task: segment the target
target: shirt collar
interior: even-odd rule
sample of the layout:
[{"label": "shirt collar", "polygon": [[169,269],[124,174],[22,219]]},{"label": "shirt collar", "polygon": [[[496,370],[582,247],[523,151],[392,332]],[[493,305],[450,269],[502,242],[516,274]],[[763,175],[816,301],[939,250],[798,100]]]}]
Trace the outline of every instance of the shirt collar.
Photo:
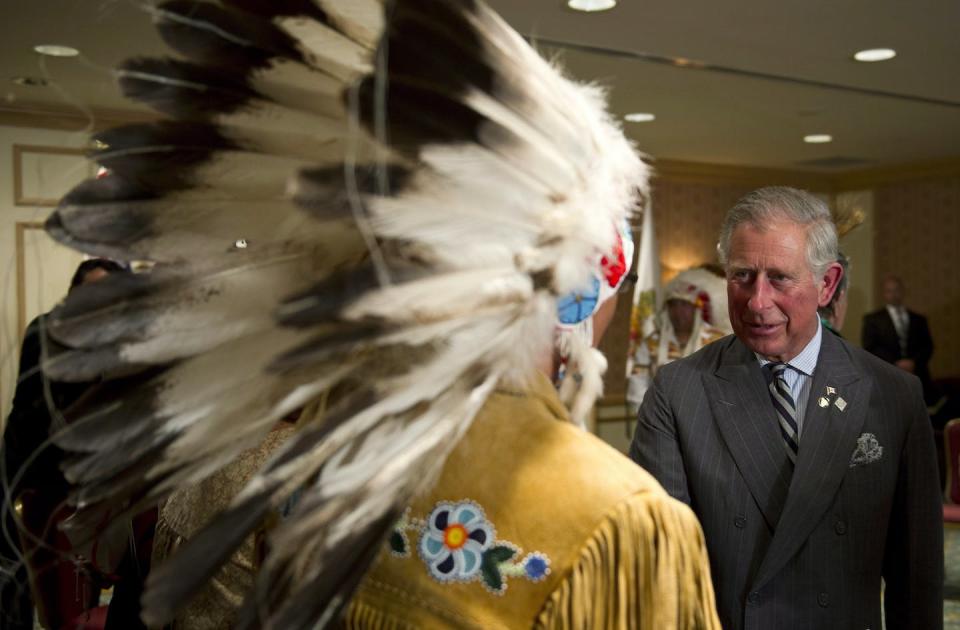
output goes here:
[{"label": "shirt collar", "polygon": [[[818,319],[817,331],[814,336],[801,352],[785,363],[796,371],[811,376],[816,366],[820,351],[822,340],[822,326]],[[761,366],[762,367],[771,362],[760,354],[754,353]]]}]

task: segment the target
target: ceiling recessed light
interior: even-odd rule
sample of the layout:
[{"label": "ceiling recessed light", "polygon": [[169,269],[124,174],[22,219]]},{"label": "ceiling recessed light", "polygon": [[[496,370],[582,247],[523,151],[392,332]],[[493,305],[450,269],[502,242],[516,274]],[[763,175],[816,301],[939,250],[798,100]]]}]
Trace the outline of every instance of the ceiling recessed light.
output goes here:
[{"label": "ceiling recessed light", "polygon": [[61,45],[38,45],[34,47],[34,51],[43,55],[57,57],[74,57],[79,55],[79,50],[72,47]]},{"label": "ceiling recessed light", "polygon": [[575,10],[587,12],[595,12],[609,10],[616,6],[616,0],[568,0],[568,6]]},{"label": "ceiling recessed light", "polygon": [[40,77],[22,76],[12,77],[11,81],[17,85],[29,87],[46,87],[48,84],[47,80]]},{"label": "ceiling recessed light", "polygon": [[878,48],[874,49],[868,49],[859,51],[854,54],[854,59],[863,62],[875,62],[888,60],[894,58],[896,54],[895,50],[887,48]]},{"label": "ceiling recessed light", "polygon": [[655,120],[655,115],[651,113],[637,112],[633,113],[625,114],[624,119],[629,122],[647,122]]},{"label": "ceiling recessed light", "polygon": [[828,134],[810,134],[803,137],[804,142],[809,143],[817,144],[824,143],[828,143],[833,140],[832,136]]}]

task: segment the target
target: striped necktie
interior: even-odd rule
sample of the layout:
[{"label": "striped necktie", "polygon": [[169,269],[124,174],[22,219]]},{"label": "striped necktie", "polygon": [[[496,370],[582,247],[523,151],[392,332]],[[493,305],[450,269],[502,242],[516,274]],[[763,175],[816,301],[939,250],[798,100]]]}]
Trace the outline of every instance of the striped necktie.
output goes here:
[{"label": "striped necktie", "polygon": [[780,431],[789,458],[795,465],[799,441],[796,405],[784,376],[785,372],[789,366],[783,363],[769,363],[764,366],[768,383],[768,387],[774,407],[777,413]]}]

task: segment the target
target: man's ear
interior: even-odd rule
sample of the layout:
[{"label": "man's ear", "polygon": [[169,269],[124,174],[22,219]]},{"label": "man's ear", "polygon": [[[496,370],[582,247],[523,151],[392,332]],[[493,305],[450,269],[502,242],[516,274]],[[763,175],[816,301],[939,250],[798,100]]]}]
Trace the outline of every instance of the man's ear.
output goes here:
[{"label": "man's ear", "polygon": [[819,281],[819,295],[818,306],[822,307],[827,305],[832,298],[843,276],[843,268],[839,263],[833,262],[827,267]]}]

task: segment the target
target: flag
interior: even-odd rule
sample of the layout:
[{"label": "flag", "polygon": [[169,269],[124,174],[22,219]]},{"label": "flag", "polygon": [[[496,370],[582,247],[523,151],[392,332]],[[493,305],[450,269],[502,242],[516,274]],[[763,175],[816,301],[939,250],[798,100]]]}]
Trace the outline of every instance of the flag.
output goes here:
[{"label": "flag", "polygon": [[643,340],[655,330],[656,307],[659,302],[660,284],[660,270],[652,210],[648,204],[643,213],[642,223],[638,240],[637,279],[634,292],[630,323],[629,345],[626,370],[628,383],[627,392],[627,403],[634,407],[639,405],[649,383],[649,376],[646,370],[635,370],[635,361],[638,353],[644,350]]}]

